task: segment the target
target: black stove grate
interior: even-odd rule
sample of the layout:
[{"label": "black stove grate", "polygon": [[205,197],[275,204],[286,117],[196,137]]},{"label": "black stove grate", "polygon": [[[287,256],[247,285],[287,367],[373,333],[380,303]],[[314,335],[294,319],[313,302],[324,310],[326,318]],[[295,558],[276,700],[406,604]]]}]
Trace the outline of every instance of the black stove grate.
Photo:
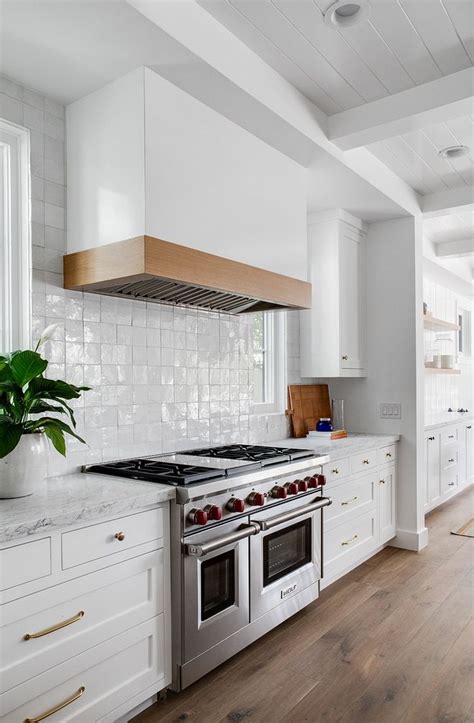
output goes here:
[{"label": "black stove grate", "polygon": [[257,462],[262,466],[287,462],[292,460],[314,456],[313,450],[254,445],[231,444],[216,447],[188,450],[184,454],[205,457],[224,459],[246,460]]},{"label": "black stove grate", "polygon": [[149,458],[132,458],[134,459],[106,462],[86,467],[86,472],[97,472],[140,480],[159,482],[177,485],[189,484],[225,476],[225,470],[196,466],[183,465],[172,463],[165,463]]}]

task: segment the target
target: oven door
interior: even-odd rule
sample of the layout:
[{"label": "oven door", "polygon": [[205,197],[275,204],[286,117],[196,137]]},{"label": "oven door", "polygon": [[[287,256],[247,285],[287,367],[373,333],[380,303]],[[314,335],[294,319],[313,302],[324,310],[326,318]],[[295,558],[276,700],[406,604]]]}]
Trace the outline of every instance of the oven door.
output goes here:
[{"label": "oven door", "polygon": [[214,530],[206,530],[184,538],[184,558],[183,601],[184,621],[183,650],[184,662],[188,662],[249,623],[249,536],[260,533],[258,526],[249,524],[248,517],[217,526]]},{"label": "oven door", "polygon": [[314,497],[310,496],[289,501],[263,512],[251,516],[251,520],[257,522],[262,530],[261,534],[250,540],[251,567],[251,621],[255,620],[318,581],[322,575],[322,508],[331,502],[328,498]]}]

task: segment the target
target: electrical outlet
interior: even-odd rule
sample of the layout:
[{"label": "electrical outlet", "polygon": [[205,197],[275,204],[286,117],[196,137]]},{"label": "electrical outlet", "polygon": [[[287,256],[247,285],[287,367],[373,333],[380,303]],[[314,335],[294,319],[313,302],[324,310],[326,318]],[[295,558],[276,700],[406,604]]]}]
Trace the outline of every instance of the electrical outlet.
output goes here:
[{"label": "electrical outlet", "polygon": [[380,418],[387,419],[401,419],[401,404],[397,403],[380,403]]}]

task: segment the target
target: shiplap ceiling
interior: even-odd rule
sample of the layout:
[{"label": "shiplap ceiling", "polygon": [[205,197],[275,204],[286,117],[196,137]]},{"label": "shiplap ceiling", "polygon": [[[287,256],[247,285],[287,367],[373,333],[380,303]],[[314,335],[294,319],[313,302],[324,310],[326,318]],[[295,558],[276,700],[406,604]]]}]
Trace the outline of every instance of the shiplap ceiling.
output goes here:
[{"label": "shiplap ceiling", "polygon": [[424,220],[423,227],[425,234],[435,243],[440,243],[452,241],[456,241],[474,237],[474,211],[466,211],[451,214],[431,219]]},{"label": "shiplap ceiling", "polygon": [[331,114],[382,98],[470,67],[474,59],[474,0],[371,0],[372,13],[369,21],[339,31],[324,24],[323,14],[333,0],[197,0],[202,6],[326,113]]},{"label": "shiplap ceiling", "polygon": [[[472,117],[465,116],[396,137],[369,145],[368,149],[421,194],[431,193],[474,183],[474,122]],[[471,148],[470,154],[456,159],[445,159],[438,154],[441,149],[461,144]]]}]

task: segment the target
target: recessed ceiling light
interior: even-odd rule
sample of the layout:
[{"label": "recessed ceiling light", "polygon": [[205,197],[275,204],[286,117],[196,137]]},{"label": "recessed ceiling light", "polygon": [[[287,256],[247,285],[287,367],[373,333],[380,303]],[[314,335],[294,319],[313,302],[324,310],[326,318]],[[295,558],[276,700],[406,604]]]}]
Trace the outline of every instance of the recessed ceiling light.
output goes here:
[{"label": "recessed ceiling light", "polygon": [[344,0],[337,0],[331,4],[324,14],[324,19],[326,24],[332,27],[341,29],[347,27],[353,26],[368,18],[370,11],[370,6],[367,0],[358,0],[351,2]]},{"label": "recessed ceiling light", "polygon": [[468,155],[470,151],[469,147],[465,145],[457,145],[455,146],[447,147],[439,151],[439,155],[446,159],[450,160],[451,159],[456,159]]}]

